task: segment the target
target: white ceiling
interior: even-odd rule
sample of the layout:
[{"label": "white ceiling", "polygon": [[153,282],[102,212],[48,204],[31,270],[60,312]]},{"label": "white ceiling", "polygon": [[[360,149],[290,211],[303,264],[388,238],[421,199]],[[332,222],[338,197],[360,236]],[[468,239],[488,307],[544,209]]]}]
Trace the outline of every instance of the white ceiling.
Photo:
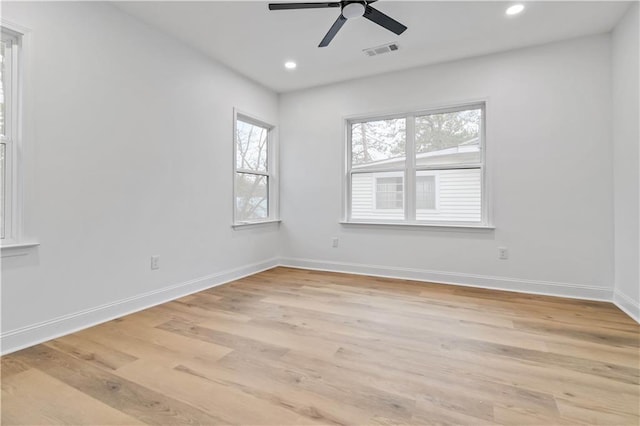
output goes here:
[{"label": "white ceiling", "polygon": [[[504,12],[509,3],[503,2],[409,1],[379,0],[373,6],[409,27],[400,37],[363,18],[348,21],[328,48],[316,47],[339,14],[339,8],[269,12],[266,2],[240,1],[180,2],[143,1],[113,3],[120,9],[171,34],[244,75],[278,92],[282,92],[418,66],[544,43],[585,35],[610,31],[627,9],[629,2],[598,1],[580,2],[525,2],[527,7],[523,13],[514,17],[506,17]],[[398,41],[400,51],[367,58],[362,49]],[[283,63],[287,60],[295,60],[299,67],[293,71],[284,70]]]}]

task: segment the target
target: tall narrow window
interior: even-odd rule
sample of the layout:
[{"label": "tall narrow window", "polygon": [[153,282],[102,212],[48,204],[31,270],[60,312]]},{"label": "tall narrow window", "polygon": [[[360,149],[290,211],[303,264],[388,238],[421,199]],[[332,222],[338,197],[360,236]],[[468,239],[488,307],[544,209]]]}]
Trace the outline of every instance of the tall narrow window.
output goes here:
[{"label": "tall narrow window", "polygon": [[485,207],[486,197],[483,191],[484,161],[484,139],[485,105],[481,103],[392,116],[347,120],[347,133],[348,137],[346,185],[347,203],[347,222],[382,223],[448,224],[476,226],[489,225]]},{"label": "tall narrow window", "polygon": [[19,165],[17,156],[18,150],[17,146],[19,135],[19,77],[19,67],[21,40],[20,35],[2,26],[0,49],[0,236],[3,246],[18,242],[19,238],[17,190]]},{"label": "tall narrow window", "polygon": [[236,113],[235,122],[234,155],[234,224],[239,225],[277,220],[277,209],[275,165],[274,156],[273,126],[245,115]]}]

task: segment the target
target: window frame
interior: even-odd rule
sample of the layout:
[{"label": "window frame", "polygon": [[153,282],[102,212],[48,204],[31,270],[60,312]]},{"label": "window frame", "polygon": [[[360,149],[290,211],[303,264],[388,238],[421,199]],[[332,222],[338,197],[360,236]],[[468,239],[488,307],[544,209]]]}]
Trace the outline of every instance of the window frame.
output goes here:
[{"label": "window frame", "polygon": [[[276,126],[252,115],[233,108],[233,137],[232,158],[233,164],[232,171],[232,228],[256,225],[268,223],[280,222],[279,211],[278,154],[276,132]],[[237,149],[238,143],[237,124],[239,120],[253,125],[261,127],[267,130],[267,154],[266,171],[262,171],[242,169],[237,168]],[[237,185],[236,176],[239,174],[247,174],[259,176],[265,176],[267,179],[267,217],[263,219],[249,220],[239,220],[237,216]]]},{"label": "window frame", "polygon": [[5,134],[0,136],[0,141],[5,147],[5,167],[2,182],[4,186],[4,237],[0,239],[0,245],[4,248],[33,245],[22,243],[22,147],[22,107],[23,97],[22,88],[24,76],[23,59],[24,33],[20,31],[14,26],[2,21],[0,27],[2,41],[8,40],[11,42],[8,71],[10,84],[5,89]]},{"label": "window frame", "polygon": [[[342,124],[344,139],[343,177],[342,218],[339,223],[346,225],[387,225],[451,228],[468,228],[495,229],[492,222],[490,203],[490,190],[487,177],[487,145],[486,141],[488,100],[483,99],[460,102],[452,102],[448,104],[388,113],[378,113],[343,117]],[[416,166],[415,117],[433,114],[451,113],[470,109],[481,109],[482,113],[480,134],[480,162],[472,165],[466,164],[439,166]],[[416,173],[420,171],[429,171],[452,170],[454,169],[479,169],[481,177],[481,218],[480,222],[456,221],[436,221],[416,220]],[[406,118],[405,135],[405,163],[403,167],[375,167],[362,170],[352,168],[352,125],[357,123],[398,118]],[[385,220],[356,219],[352,218],[352,175],[360,173],[382,173],[404,171],[405,211],[405,217],[401,220],[383,219]],[[436,197],[439,192],[439,176],[436,172]],[[436,198],[436,209],[431,211],[438,211],[440,201]]]}]

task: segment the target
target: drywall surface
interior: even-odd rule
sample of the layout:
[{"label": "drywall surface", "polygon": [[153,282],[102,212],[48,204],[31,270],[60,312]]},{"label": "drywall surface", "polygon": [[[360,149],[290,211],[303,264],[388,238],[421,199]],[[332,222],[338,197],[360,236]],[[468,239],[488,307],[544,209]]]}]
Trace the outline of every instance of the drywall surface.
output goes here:
[{"label": "drywall surface", "polygon": [[[282,262],[291,265],[414,278],[574,296],[610,299],[613,287],[613,227],[610,36],[600,35],[532,48],[420,68],[284,94],[280,99],[282,175]],[[454,105],[479,99],[487,102],[486,140],[487,174],[494,230],[445,229],[341,224],[343,191],[344,117]],[[509,248],[509,260],[498,260],[498,246]],[[331,248],[333,236],[340,238],[338,248]]]},{"label": "drywall surface", "polygon": [[[40,246],[23,256],[2,258],[2,335],[80,315],[71,327],[83,325],[82,312],[93,311],[92,322],[101,320],[100,307],[109,306],[108,316],[118,315],[118,302],[133,299],[141,306],[159,300],[140,298],[171,286],[170,296],[180,295],[179,285],[191,285],[190,291],[236,276],[228,271],[244,274],[269,266],[277,253],[278,225],[232,230],[232,131],[234,107],[277,125],[278,96],[106,3],[82,2],[2,2],[2,19],[30,29],[25,86],[24,227],[27,239],[40,241]],[[150,270],[151,255],[160,255],[160,270]]]},{"label": "drywall surface", "polygon": [[638,3],[632,6],[613,32],[612,37],[613,120],[614,180],[615,241],[615,301],[638,320],[640,316],[640,251],[639,247],[640,233],[640,173],[640,110],[639,105],[640,87],[639,82],[640,76],[639,57],[640,43]]}]

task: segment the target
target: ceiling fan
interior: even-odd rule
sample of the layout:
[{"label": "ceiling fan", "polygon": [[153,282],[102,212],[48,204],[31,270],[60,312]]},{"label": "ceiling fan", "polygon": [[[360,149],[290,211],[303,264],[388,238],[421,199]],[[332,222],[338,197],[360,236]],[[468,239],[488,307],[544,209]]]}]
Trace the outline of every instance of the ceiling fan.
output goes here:
[{"label": "ceiling fan", "polygon": [[318,47],[327,47],[347,20],[359,17],[363,17],[373,22],[398,35],[402,34],[407,28],[407,27],[369,5],[377,0],[356,1],[343,0],[338,2],[289,3],[269,3],[269,10],[313,9],[322,8],[341,8],[341,13],[320,43]]}]

